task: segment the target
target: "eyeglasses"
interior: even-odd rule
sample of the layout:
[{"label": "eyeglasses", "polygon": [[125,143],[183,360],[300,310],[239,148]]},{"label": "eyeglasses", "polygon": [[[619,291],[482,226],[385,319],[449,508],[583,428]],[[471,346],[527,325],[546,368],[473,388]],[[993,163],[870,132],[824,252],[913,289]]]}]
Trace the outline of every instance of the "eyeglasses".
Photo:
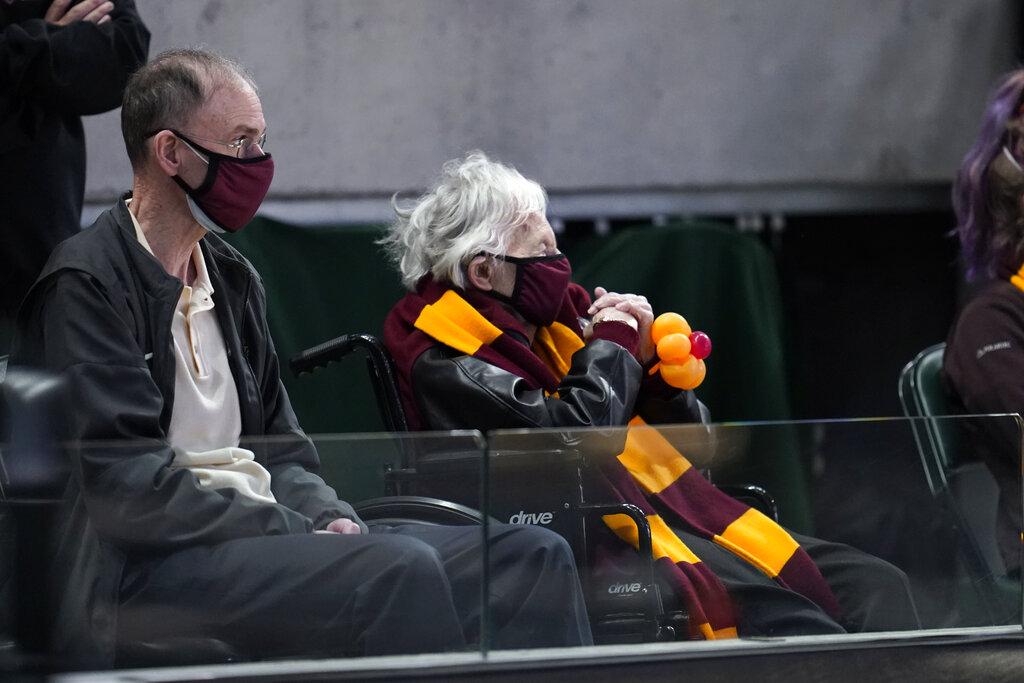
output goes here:
[{"label": "eyeglasses", "polygon": [[[260,152],[255,151],[256,147],[261,151],[265,149],[267,144],[267,132],[265,129],[260,135],[254,138],[247,136],[241,136],[230,142],[226,142],[197,136],[190,136],[184,141],[193,140],[216,144],[231,150],[230,154],[238,158],[247,158],[259,155]],[[146,134],[147,138],[151,137],[164,130],[169,130],[180,137],[186,137],[173,129],[160,129]]]},{"label": "eyeglasses", "polygon": [[241,136],[230,142],[226,142],[195,136],[189,138],[199,141],[217,144],[232,150],[234,155],[238,158],[246,158],[258,155],[260,152],[255,151],[255,147],[262,151],[266,148],[267,136],[267,132],[265,129],[260,135],[255,138],[247,136]]}]

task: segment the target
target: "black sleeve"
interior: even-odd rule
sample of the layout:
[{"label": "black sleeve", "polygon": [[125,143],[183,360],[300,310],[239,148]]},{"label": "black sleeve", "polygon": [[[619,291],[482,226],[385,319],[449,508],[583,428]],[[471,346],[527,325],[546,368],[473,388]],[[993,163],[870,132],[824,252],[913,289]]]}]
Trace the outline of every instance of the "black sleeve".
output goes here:
[{"label": "black sleeve", "polygon": [[631,417],[641,380],[642,368],[627,349],[611,341],[597,338],[573,355],[571,367],[558,388],[556,396],[546,396],[543,390],[529,388],[522,378],[488,363],[440,346],[427,350],[415,362],[412,372],[412,385],[425,423],[432,429],[478,429],[482,431],[505,428],[614,426],[624,426]]},{"label": "black sleeve", "polygon": [[133,0],[114,0],[115,6],[110,15],[111,20],[102,25],[80,21],[59,28],[40,19],[30,19],[6,27],[0,37],[0,88],[10,99],[29,99],[46,108],[74,115],[97,114],[120,106],[125,85],[131,73],[146,61],[150,35],[138,14]]},{"label": "black sleeve", "polygon": [[73,473],[79,480],[88,514],[101,535],[116,543],[169,550],[245,537],[311,532],[311,520],[283,505],[260,503],[229,489],[202,489],[193,473],[185,468],[170,468],[173,452],[159,423],[164,400],[153,380],[142,350],[136,342],[132,324],[121,315],[128,308],[94,279],[82,272],[64,271],[52,277],[26,302],[29,312],[24,314],[17,344],[43,366],[66,377],[75,410],[69,414]]},{"label": "black sleeve", "polygon": [[312,520],[315,529],[322,529],[335,519],[347,518],[357,522],[365,533],[367,529],[350,504],[339,499],[334,489],[326,484],[318,474],[320,463],[315,446],[299,425],[280,375],[279,360],[271,338],[265,315],[265,292],[257,277],[257,316],[264,345],[259,375],[264,406],[265,434],[274,438],[267,444],[269,451],[267,457],[273,494],[278,501]]},{"label": "black sleeve", "polygon": [[647,424],[671,424],[710,423],[710,416],[708,410],[697,398],[695,392],[677,389],[664,382],[659,373],[649,374],[645,373],[637,404],[637,413]]},{"label": "black sleeve", "polygon": [[[944,371],[950,386],[959,397],[968,413],[975,414],[1000,413],[1018,413],[1024,415],[1024,315],[1019,307],[1012,305],[1011,301],[993,297],[972,302],[962,313],[948,342],[944,360]],[[1021,436],[1017,427],[1009,420],[998,420],[998,437],[1001,444],[999,451],[1006,454],[1009,461],[1019,452]]]}]

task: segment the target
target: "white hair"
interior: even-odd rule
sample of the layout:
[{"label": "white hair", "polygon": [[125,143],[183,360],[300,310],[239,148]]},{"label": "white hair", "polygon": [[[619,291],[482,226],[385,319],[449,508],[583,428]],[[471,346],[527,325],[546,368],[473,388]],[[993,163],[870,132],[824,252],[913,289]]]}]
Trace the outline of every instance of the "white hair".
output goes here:
[{"label": "white hair", "polygon": [[475,256],[482,253],[500,255],[505,253],[516,229],[524,225],[530,216],[546,210],[546,193],[540,185],[526,178],[513,168],[488,159],[482,151],[472,151],[463,159],[453,159],[443,164],[441,176],[432,189],[406,208],[400,207],[395,196],[391,202],[398,217],[379,242],[400,272],[403,285],[410,290],[428,273],[439,281],[450,282],[463,289],[466,285],[464,266]]}]

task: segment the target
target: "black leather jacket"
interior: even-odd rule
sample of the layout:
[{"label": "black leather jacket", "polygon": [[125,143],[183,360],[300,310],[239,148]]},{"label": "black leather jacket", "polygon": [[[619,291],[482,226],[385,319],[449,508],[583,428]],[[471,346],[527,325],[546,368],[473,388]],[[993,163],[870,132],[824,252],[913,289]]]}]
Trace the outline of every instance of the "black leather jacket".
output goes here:
[{"label": "black leather jacket", "polygon": [[[308,533],[338,517],[359,518],[315,473],[320,463],[314,447],[300,429],[279,376],[278,359],[267,329],[264,286],[250,264],[234,249],[212,234],[200,242],[214,290],[213,298],[239,400],[243,443],[269,471],[277,504],[260,503],[229,490],[202,489],[190,470],[169,468],[174,454],[166,439],[174,401],[175,364],[170,327],[183,282],[167,274],[160,263],[138,243],[126,204],[121,200],[89,228],[59,245],[21,308],[12,362],[61,373],[67,380],[74,409],[68,420],[71,440],[95,442],[91,445],[70,447],[73,475],[68,487],[53,567],[58,570],[56,644],[74,665],[109,666],[114,652],[117,598],[123,567],[135,555],[167,553],[182,548],[253,536]],[[248,444],[245,437],[285,436],[275,443]]]},{"label": "black leather jacket", "polygon": [[645,371],[627,349],[609,340],[595,339],[573,355],[571,367],[558,388],[558,397],[546,397],[542,389],[530,389],[522,378],[486,362],[439,344],[423,353],[413,365],[411,382],[425,427],[434,430],[467,429],[490,430],[516,428],[624,426],[637,413],[649,423],[707,422],[707,411],[691,391],[680,391],[667,386],[657,376],[645,378]]}]

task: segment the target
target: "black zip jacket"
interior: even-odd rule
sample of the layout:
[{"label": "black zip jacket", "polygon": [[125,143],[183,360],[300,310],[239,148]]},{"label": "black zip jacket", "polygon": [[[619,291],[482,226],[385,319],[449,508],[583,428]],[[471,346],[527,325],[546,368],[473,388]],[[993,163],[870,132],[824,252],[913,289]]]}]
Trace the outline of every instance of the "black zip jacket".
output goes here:
[{"label": "black zip jacket", "polygon": [[[72,472],[53,566],[58,570],[56,644],[77,665],[110,665],[113,655],[118,588],[124,565],[137,555],[162,553],[244,537],[309,533],[342,516],[359,521],[352,508],[314,473],[320,464],[314,447],[300,429],[279,376],[279,364],[266,324],[264,288],[254,269],[237,251],[212,234],[200,241],[214,290],[214,302],[240,404],[243,446],[254,450],[256,460],[270,471],[276,504],[259,503],[232,490],[204,490],[188,469],[169,469],[174,454],[166,439],[174,401],[175,369],[170,323],[183,285],[138,243],[125,201],[120,201],[91,227],[58,246],[20,311],[12,362],[61,373],[69,383]],[[271,442],[247,443],[246,437],[280,436]]]}]

